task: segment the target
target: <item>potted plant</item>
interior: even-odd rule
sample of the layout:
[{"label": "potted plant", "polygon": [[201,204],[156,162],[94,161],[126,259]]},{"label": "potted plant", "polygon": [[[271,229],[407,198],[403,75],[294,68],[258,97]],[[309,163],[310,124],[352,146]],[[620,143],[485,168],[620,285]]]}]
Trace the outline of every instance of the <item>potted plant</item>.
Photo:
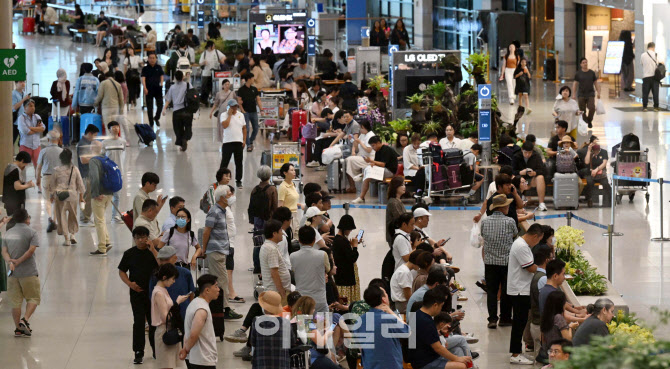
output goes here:
[{"label": "potted plant", "polygon": [[463,67],[469,74],[473,76],[477,84],[481,84],[486,83],[486,76],[488,73],[488,64],[489,56],[488,52],[486,53],[473,53],[469,55],[466,59],[466,63]]},{"label": "potted plant", "polygon": [[435,134],[439,134],[442,130],[442,122],[431,121],[423,125],[421,132],[424,135]]},{"label": "potted plant", "polygon": [[417,111],[417,112],[421,110],[421,106],[424,101],[425,96],[422,94],[417,93],[411,96],[407,97],[407,101],[410,105],[412,109],[412,110]]},{"label": "potted plant", "polygon": [[435,98],[435,100],[441,100],[445,93],[447,88],[446,84],[443,82],[439,82],[428,86],[425,92],[426,94]]},{"label": "potted plant", "polygon": [[410,120],[408,119],[399,119],[391,121],[390,120],[389,124],[393,129],[395,132],[400,133],[407,133],[411,128]]}]

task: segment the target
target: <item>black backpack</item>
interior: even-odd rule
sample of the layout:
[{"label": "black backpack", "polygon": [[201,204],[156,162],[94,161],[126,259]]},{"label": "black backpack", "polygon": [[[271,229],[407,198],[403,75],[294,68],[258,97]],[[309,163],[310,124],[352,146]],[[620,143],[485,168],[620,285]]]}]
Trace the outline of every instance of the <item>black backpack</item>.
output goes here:
[{"label": "black backpack", "polygon": [[270,219],[270,215],[269,208],[270,200],[266,190],[272,185],[269,184],[263,187],[258,185],[253,189],[250,197],[250,201],[248,209],[248,215],[250,224],[254,224],[254,216],[266,221]]},{"label": "black backpack", "polygon": [[163,334],[162,339],[165,345],[172,346],[180,343],[183,341],[184,331],[184,323],[180,313],[180,308],[178,304],[173,304],[168,313],[166,319],[166,332]]},{"label": "black backpack", "polygon": [[185,107],[186,111],[192,114],[197,113],[200,107],[200,96],[198,90],[193,87],[188,83],[188,87],[185,98]]}]

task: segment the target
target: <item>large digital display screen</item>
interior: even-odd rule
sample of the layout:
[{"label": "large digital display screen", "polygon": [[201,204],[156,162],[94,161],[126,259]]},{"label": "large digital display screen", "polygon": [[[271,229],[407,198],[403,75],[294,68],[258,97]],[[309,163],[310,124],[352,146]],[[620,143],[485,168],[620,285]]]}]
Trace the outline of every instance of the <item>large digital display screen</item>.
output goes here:
[{"label": "large digital display screen", "polygon": [[622,59],[624,51],[625,41],[608,41],[604,66],[603,70],[604,74],[619,74],[621,71]]},{"label": "large digital display screen", "polygon": [[306,33],[304,24],[276,24],[270,23],[268,24],[258,24],[254,26],[253,37],[254,35],[254,44],[253,46],[254,54],[259,54],[269,46],[276,54],[291,54],[297,46],[305,47],[305,43]]}]

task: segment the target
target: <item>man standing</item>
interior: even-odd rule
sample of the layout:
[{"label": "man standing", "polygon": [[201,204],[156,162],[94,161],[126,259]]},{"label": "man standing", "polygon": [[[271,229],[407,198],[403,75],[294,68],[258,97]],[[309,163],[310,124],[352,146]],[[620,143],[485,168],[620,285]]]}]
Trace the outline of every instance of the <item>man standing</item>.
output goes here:
[{"label": "man standing", "polygon": [[[134,353],[134,364],[142,364],[144,355],[145,343],[145,322],[151,322],[151,304],[149,292],[149,286],[152,273],[158,266],[154,253],[150,249],[149,238],[149,230],[144,227],[136,227],[132,233],[135,245],[124,252],[121,260],[118,266],[120,279],[130,288],[130,301],[133,313],[133,336],[132,345]],[[149,341],[155,356],[155,346],[154,337],[155,327],[149,324]]]},{"label": "man standing", "polygon": [[58,146],[60,135],[57,131],[53,130],[47,134],[48,140],[48,146],[41,150],[38,159],[38,164],[36,172],[36,185],[42,188],[42,193],[46,202],[45,208],[48,218],[48,225],[46,231],[49,233],[56,229],[56,224],[53,220],[52,195],[47,189],[52,179],[53,170],[56,166],[60,166],[60,161],[59,156],[63,149]]},{"label": "man standing", "polygon": [[99,256],[106,256],[107,252],[112,248],[109,234],[107,229],[105,213],[111,202],[111,195],[114,194],[105,189],[102,184],[102,180],[104,176],[104,169],[100,160],[95,157],[101,157],[102,145],[99,141],[94,141],[91,145],[91,150],[93,156],[89,162],[89,180],[91,191],[92,207],[98,243],[98,249],[89,253],[90,255]]},{"label": "man standing", "polygon": [[230,243],[225,212],[229,211],[228,206],[228,200],[233,194],[230,190],[230,186],[218,186],[214,193],[214,197],[216,204],[212,206],[206,217],[205,226],[203,237],[202,253],[208,260],[209,271],[221,282],[224,311],[224,319],[239,319],[243,317],[228,306],[228,276],[226,266],[226,259],[230,253]]},{"label": "man standing", "polygon": [[534,263],[537,267],[536,271],[533,276],[530,287],[530,297],[531,301],[529,319],[527,326],[527,332],[524,332],[524,340],[529,347],[533,347],[534,350],[540,348],[541,334],[540,326],[541,316],[539,309],[539,290],[545,285],[547,280],[546,275],[546,267],[551,257],[552,247],[545,244],[540,244],[533,248],[533,253]]},{"label": "man standing", "polygon": [[182,197],[178,196],[173,196],[175,197],[170,198],[169,202],[170,214],[163,224],[161,229],[161,233],[168,231],[168,233],[170,229],[176,225],[176,213],[181,209],[185,208],[185,201]]},{"label": "man standing", "polygon": [[532,365],[533,361],[522,355],[522,340],[523,334],[528,318],[531,305],[530,290],[534,274],[537,270],[537,265],[534,264],[534,257],[531,249],[543,238],[544,233],[541,225],[537,223],[533,223],[529,228],[525,234],[514,241],[509,253],[509,257],[507,282],[507,290],[503,291],[508,295],[512,305],[513,313],[513,319],[510,342],[511,364]]},{"label": "man standing", "polygon": [[299,251],[295,252],[290,255],[291,264],[295,275],[296,289],[303,296],[311,296],[316,302],[316,313],[327,313],[329,309],[326,297],[326,274],[330,272],[330,264],[328,256],[326,252],[314,248],[316,237],[316,231],[310,226],[302,226],[298,233],[299,240],[301,247]]},{"label": "man standing", "polygon": [[374,285],[368,287],[364,292],[363,299],[372,308],[360,317],[360,323],[354,334],[360,337],[368,337],[373,336],[374,340],[366,340],[365,344],[361,341],[362,364],[365,369],[403,369],[403,359],[402,350],[399,338],[407,338],[410,333],[410,327],[391,310],[388,296],[383,288]]},{"label": "man standing", "polygon": [[651,91],[653,97],[654,109],[655,113],[659,111],[659,91],[660,81],[654,78],[656,69],[658,65],[658,56],[655,51],[655,42],[649,42],[647,46],[647,51],[643,53],[640,59],[643,71],[643,82],[642,93],[643,111],[647,112],[648,98],[649,92]]},{"label": "man standing", "polygon": [[[253,151],[253,143],[257,135],[259,129],[258,114],[258,109],[262,109],[259,90],[251,84],[254,82],[254,75],[249,72],[241,76],[245,81],[244,85],[240,87],[237,93],[238,97],[238,102],[242,105],[243,111],[247,125],[247,135],[246,139],[247,147],[247,151],[249,152]],[[252,132],[249,136],[249,125],[251,125]]]},{"label": "man standing", "polygon": [[[212,40],[208,40],[204,51],[200,58],[199,63],[203,68],[202,75],[201,102],[206,105],[208,104],[210,95],[212,88],[212,70],[220,70],[220,65],[224,63],[226,58],[224,54],[217,50],[213,41]],[[193,32],[190,28],[188,32]]]},{"label": "man standing", "polygon": [[[10,274],[7,280],[7,290],[12,307],[12,315],[15,325],[14,337],[30,337],[32,330],[29,324],[30,319],[40,301],[40,282],[34,253],[40,245],[39,237],[36,231],[30,227],[30,217],[25,209],[18,209],[13,214],[12,221],[16,224],[7,231],[3,238],[2,251],[2,256],[9,265]],[[23,300],[27,301],[25,315],[21,318]]]},{"label": "man standing", "polygon": [[179,353],[179,358],[182,360],[188,359],[187,363],[191,369],[215,369],[218,359],[216,340],[213,323],[212,314],[209,307],[210,302],[218,298],[220,292],[220,288],[217,283],[217,276],[206,274],[197,279],[197,283],[199,292],[199,296],[191,302],[186,312],[186,316],[184,322],[184,343],[182,348]]},{"label": "man standing", "polygon": [[12,101],[13,123],[13,137],[12,144],[14,144],[19,137],[18,122],[18,118],[22,116],[24,112],[24,102],[31,98],[31,93],[25,94],[24,92],[26,84],[26,81],[18,81],[15,88],[12,92]]},{"label": "man standing", "polygon": [[[493,213],[483,220],[481,226],[481,234],[484,240],[483,253],[485,268],[485,277],[487,288],[488,328],[494,329],[498,326],[512,326],[511,315],[512,306],[507,291],[508,266],[510,250],[517,232],[517,226],[513,219],[504,214],[515,210],[510,208],[510,204],[514,201],[501,194],[492,197],[492,202],[489,208]],[[498,322],[497,306],[498,302],[498,289],[502,285],[502,291],[500,299],[500,321]]]},{"label": "man standing", "polygon": [[261,247],[259,256],[262,276],[266,290],[278,292],[281,297],[282,304],[286,304],[286,295],[290,292],[291,278],[289,270],[278,247],[278,243],[282,241],[283,235],[282,222],[272,219],[265,223],[264,232],[266,240]]},{"label": "man standing", "polygon": [[180,146],[182,151],[186,151],[188,142],[192,137],[192,128],[193,114],[186,109],[186,96],[189,84],[183,81],[184,75],[182,71],[178,70],[175,74],[176,83],[170,86],[165,98],[165,104],[161,115],[166,115],[167,108],[172,102],[173,106],[173,113],[172,117],[175,136],[175,145]]},{"label": "man standing", "polygon": [[[126,147],[126,141],[120,137],[120,127],[119,123],[115,121],[112,121],[107,124],[107,127],[111,137],[102,141],[103,153],[106,156],[111,160],[119,167],[119,171],[123,173],[122,165],[123,161],[121,156]],[[113,194],[112,203],[116,209],[119,209],[120,201],[119,190]],[[113,216],[112,218],[115,223],[123,223],[123,221],[113,208],[112,212]]]},{"label": "man standing", "polygon": [[237,188],[242,189],[243,167],[243,151],[245,144],[245,138],[247,135],[247,128],[244,115],[239,110],[239,105],[235,99],[228,101],[228,111],[224,112],[220,115],[221,123],[224,129],[223,134],[224,134],[222,148],[222,158],[220,166],[220,170],[227,167],[233,154],[234,156],[236,173],[235,174]]},{"label": "man standing", "polygon": [[91,199],[91,185],[89,177],[89,163],[92,157],[91,144],[100,131],[95,125],[88,125],[85,130],[85,134],[81,138],[77,145],[78,167],[81,175],[85,182],[86,191],[84,197],[85,205],[80,214],[80,221],[82,226],[91,226],[90,222],[92,214]]},{"label": "man standing", "polygon": [[[13,163],[8,164],[4,171],[3,180],[3,203],[8,215],[13,215],[16,211],[25,207],[25,201],[26,197],[25,192],[26,189],[34,187],[36,185],[31,181],[26,183],[22,178],[21,172],[25,170],[25,168],[31,161],[30,155],[26,152],[20,151],[17,155]],[[7,230],[15,223],[13,217],[8,224]]]},{"label": "man standing", "polygon": [[46,127],[43,122],[41,117],[35,113],[35,104],[34,100],[30,99],[24,103],[24,113],[18,117],[18,128],[20,132],[20,138],[19,142],[20,146],[20,151],[24,151],[30,154],[34,169],[37,167],[37,160],[41,149],[40,142],[41,134],[45,131]]},{"label": "man standing", "polygon": [[154,199],[146,199],[142,207],[142,212],[138,218],[134,221],[134,228],[143,227],[149,230],[149,242],[153,247],[157,247],[159,244],[163,233],[160,230],[158,222],[156,218],[159,209],[158,204]]},{"label": "man standing", "polygon": [[[138,191],[133,201],[133,220],[135,221],[140,214],[141,214],[143,205],[145,200],[150,199],[150,193],[155,192],[158,184],[159,184],[160,180],[158,175],[151,172],[147,172],[142,175],[141,181],[142,187]],[[167,195],[159,195],[156,200],[159,207],[158,211],[159,213],[167,198]]]},{"label": "man standing", "polygon": [[[157,57],[155,52],[150,52],[148,56],[148,65],[144,66],[141,73],[141,78],[145,96],[147,109],[148,121],[152,127],[152,129],[155,121],[156,126],[160,127],[160,115],[163,109],[163,98],[162,91],[164,80],[164,72],[160,65],[157,64]],[[156,113],[154,117],[154,99],[156,102]]]},{"label": "man standing", "polygon": [[500,173],[495,178],[495,188],[496,192],[493,193],[483,205],[479,214],[474,217],[474,222],[479,222],[484,213],[490,216],[493,212],[491,209],[493,198],[497,195],[503,194],[509,199],[513,199],[514,201],[510,207],[512,211],[506,213],[506,216],[514,220],[514,224],[518,224],[518,218],[516,209],[523,209],[523,201],[518,192],[512,183],[512,178],[510,174]]},{"label": "man standing", "polygon": [[573,96],[578,102],[579,110],[586,113],[586,109],[588,108],[588,112],[584,118],[584,121],[588,124],[588,128],[592,128],[592,122],[595,111],[595,97],[597,91],[597,98],[600,99],[601,88],[596,73],[588,68],[588,60],[585,58],[581,58],[580,63],[581,69],[576,72],[573,83],[572,90],[578,92]]}]

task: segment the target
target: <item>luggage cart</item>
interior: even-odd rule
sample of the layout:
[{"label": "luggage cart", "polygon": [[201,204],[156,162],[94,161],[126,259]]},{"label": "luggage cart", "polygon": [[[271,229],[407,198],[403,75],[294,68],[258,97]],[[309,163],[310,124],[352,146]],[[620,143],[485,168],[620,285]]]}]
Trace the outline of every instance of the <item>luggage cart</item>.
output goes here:
[{"label": "luggage cart", "polygon": [[266,137],[268,137],[271,144],[272,144],[274,139],[278,132],[279,122],[284,103],[282,97],[278,96],[265,96],[261,97],[262,109],[260,109],[259,120],[261,131],[265,133]]},{"label": "luggage cart", "polygon": [[[614,170],[616,174],[620,176],[642,178],[651,178],[651,169],[650,164],[647,159],[649,149],[635,151],[615,149],[616,157],[616,161],[614,164]],[[648,190],[649,182],[643,182],[619,180],[617,186],[616,200],[617,204],[621,204],[623,196],[627,195],[630,201],[632,202],[637,191],[645,192],[645,198],[648,205],[650,197]]]},{"label": "luggage cart", "polygon": [[272,169],[273,175],[272,180],[275,184],[279,184],[284,179],[279,175],[279,171],[286,162],[294,165],[296,173],[296,177],[293,181],[297,181],[297,189],[301,194],[303,185],[302,180],[301,157],[301,147],[299,142],[282,142],[282,143],[271,144],[271,153]]},{"label": "luggage cart", "polygon": [[[474,180],[474,174],[471,182],[466,184],[462,182],[462,185],[458,187],[450,187],[447,178],[438,177],[437,173],[444,165],[434,165],[432,156],[428,151],[425,154],[420,157],[425,168],[430,168],[430,170],[426,170],[426,187],[425,196],[422,197],[421,201],[427,204],[444,199],[452,198],[458,199],[463,206],[466,206],[468,201],[467,191],[471,188]],[[463,177],[459,171],[462,179]]]}]

